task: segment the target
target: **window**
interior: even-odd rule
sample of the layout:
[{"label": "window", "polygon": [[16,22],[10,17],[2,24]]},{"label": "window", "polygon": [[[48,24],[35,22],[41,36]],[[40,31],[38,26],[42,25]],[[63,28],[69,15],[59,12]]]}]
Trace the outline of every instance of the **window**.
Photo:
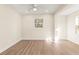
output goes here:
[{"label": "window", "polygon": [[79,17],[77,15],[76,18],[75,25],[76,29],[76,33],[79,33]]},{"label": "window", "polygon": [[43,19],[41,18],[37,18],[39,19],[35,19],[35,28],[43,28]]}]

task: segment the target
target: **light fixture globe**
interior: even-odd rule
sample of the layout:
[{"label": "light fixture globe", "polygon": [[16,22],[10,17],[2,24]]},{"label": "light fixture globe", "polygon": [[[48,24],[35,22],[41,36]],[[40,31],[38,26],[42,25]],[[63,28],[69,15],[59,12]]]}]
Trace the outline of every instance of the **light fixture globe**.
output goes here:
[{"label": "light fixture globe", "polygon": [[37,11],[37,8],[33,8],[33,11]]}]

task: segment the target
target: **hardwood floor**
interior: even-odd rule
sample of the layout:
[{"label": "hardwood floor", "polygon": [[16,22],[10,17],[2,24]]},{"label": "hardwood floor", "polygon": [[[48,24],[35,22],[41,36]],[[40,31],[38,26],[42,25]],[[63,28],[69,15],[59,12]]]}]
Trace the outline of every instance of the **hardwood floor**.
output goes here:
[{"label": "hardwood floor", "polygon": [[42,40],[23,40],[19,42],[5,51],[0,54],[3,55],[75,55],[79,54],[79,45],[78,45],[66,40],[62,40],[56,43],[54,42],[49,42]]}]

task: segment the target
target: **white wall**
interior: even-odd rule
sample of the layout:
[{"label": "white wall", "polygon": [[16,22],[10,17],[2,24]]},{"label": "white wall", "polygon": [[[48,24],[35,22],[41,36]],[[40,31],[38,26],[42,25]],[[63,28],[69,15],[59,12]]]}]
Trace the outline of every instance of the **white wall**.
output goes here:
[{"label": "white wall", "polygon": [[[54,25],[53,22],[53,15],[47,14],[43,15],[39,16],[41,15],[26,15],[23,17],[22,24],[22,39],[27,39],[25,40],[31,39],[35,40],[33,39],[37,40],[36,39],[40,40],[38,39],[43,40],[49,38],[51,38],[51,36],[53,40],[53,33],[54,33],[53,30],[54,29],[53,26]],[[44,21],[43,28],[35,28],[34,23],[34,19],[40,17],[44,19]]]},{"label": "white wall", "polygon": [[[62,27],[60,33],[60,38],[65,38],[73,42],[77,44],[79,44],[79,34],[76,33],[75,28],[75,17],[78,16],[79,16],[79,10],[78,6],[79,8],[79,4],[74,4],[76,5],[67,5],[64,7],[59,11],[55,14],[55,28],[58,27]],[[62,33],[61,34],[61,32],[62,32]],[[67,37],[68,38],[66,38],[66,37]]]},{"label": "white wall", "polygon": [[[69,4],[71,5],[66,5],[62,8],[60,8],[60,10],[56,12],[54,19],[55,17],[55,36],[57,36],[57,34],[56,29],[59,28],[59,32],[60,30],[59,35],[60,39],[67,39],[67,35],[68,37],[67,32],[67,28],[70,27],[70,26],[67,27],[67,15],[68,15],[78,10],[79,10],[78,5],[79,7],[79,5],[75,4],[76,5]],[[69,21],[68,20],[68,22],[69,22]],[[70,29],[70,31],[71,31],[71,30]]]},{"label": "white wall", "polygon": [[7,5],[0,5],[0,52],[4,51],[5,50],[11,46],[13,45],[20,40],[20,20],[21,18],[19,14],[13,9]]},{"label": "white wall", "polygon": [[66,24],[67,26],[66,16],[62,15],[58,15],[56,14],[54,18],[55,20],[55,36],[59,36],[59,39],[67,39],[67,28]]},{"label": "white wall", "polygon": [[75,17],[78,16],[79,16],[79,11],[75,12],[70,15],[68,15],[67,20],[68,24],[67,27],[67,31],[68,35],[67,33],[68,39],[69,40],[75,43],[79,44],[79,34],[76,33],[75,28]]}]

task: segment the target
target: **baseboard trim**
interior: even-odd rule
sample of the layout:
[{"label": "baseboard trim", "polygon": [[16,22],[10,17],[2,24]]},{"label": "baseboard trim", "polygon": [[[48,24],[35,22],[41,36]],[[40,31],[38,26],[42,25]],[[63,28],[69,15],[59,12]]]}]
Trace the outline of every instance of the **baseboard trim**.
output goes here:
[{"label": "baseboard trim", "polygon": [[70,40],[66,39],[69,41],[75,44],[79,45],[79,43],[75,41]]},{"label": "baseboard trim", "polygon": [[32,39],[24,38],[21,40],[46,40],[44,39]]},{"label": "baseboard trim", "polygon": [[19,40],[14,43],[4,48],[5,49],[0,50],[0,54],[1,53],[14,45],[20,41],[22,40]]}]

